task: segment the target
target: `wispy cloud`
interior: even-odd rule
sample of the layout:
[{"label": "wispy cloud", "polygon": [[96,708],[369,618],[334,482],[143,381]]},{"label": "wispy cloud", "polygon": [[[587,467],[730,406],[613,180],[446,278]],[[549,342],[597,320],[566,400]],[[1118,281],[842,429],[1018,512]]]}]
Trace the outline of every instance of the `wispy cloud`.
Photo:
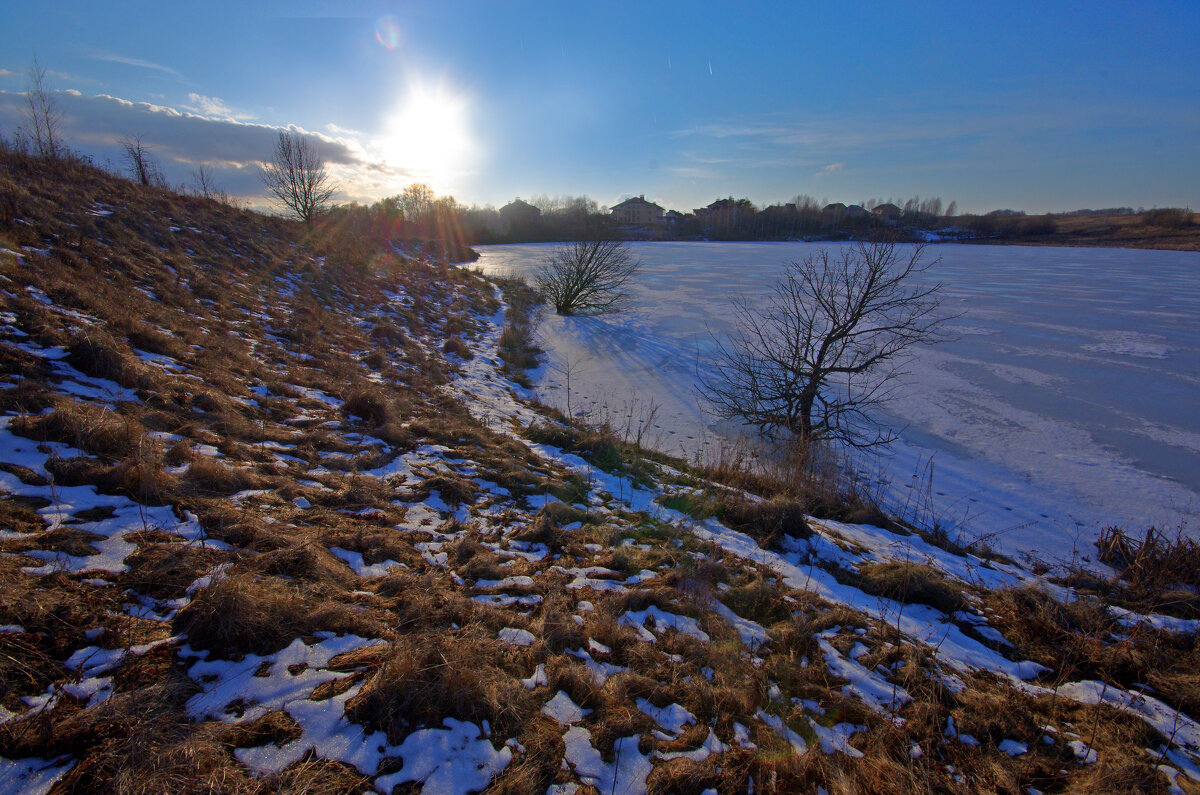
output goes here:
[{"label": "wispy cloud", "polygon": [[824,165],[816,174],[818,177],[836,173],[843,170],[845,166],[845,162],[837,162]]},{"label": "wispy cloud", "polygon": [[16,77],[17,73],[11,70],[0,68],[0,78],[7,78]]},{"label": "wispy cloud", "polygon": [[185,77],[175,69],[149,61],[113,53],[96,52],[91,55],[93,59],[157,71],[181,79]]}]

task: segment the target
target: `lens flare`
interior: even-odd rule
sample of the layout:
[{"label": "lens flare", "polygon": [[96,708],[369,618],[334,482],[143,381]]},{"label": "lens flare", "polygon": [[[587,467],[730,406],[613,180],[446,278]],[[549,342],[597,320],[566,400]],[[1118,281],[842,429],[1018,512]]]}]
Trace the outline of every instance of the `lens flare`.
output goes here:
[{"label": "lens flare", "polygon": [[375,35],[378,42],[388,50],[395,50],[400,46],[401,40],[401,31],[399,23],[396,18],[390,15],[384,15],[378,19],[375,25]]}]

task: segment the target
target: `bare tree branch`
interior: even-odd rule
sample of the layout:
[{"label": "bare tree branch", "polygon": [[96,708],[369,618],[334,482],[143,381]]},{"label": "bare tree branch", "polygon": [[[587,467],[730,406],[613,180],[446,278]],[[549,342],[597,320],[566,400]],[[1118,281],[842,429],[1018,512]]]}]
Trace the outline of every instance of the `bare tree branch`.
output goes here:
[{"label": "bare tree branch", "polygon": [[198,196],[208,199],[213,198],[218,189],[216,188],[212,172],[207,166],[202,164],[192,171],[192,180],[193,192]]},{"label": "bare tree branch", "polygon": [[337,187],[331,184],[324,161],[316,147],[301,135],[288,131],[281,131],[271,161],[264,166],[262,175],[269,192],[301,220],[309,225],[326,209]]},{"label": "bare tree branch", "polygon": [[720,418],[742,420],[770,438],[789,437],[808,442],[830,440],[861,448],[891,442],[896,436],[871,419],[869,410],[890,398],[909,348],[941,339],[940,285],[913,286],[910,277],[928,269],[918,245],[906,255],[892,241],[850,245],[836,259],[826,250],[789,264],[764,310],[757,310],[744,297],[733,302],[736,330],[728,341],[717,340],[717,356],[710,374],[700,373],[700,392]]},{"label": "bare tree branch", "polygon": [[61,120],[61,114],[46,85],[46,69],[42,67],[35,55],[27,74],[26,95],[28,124],[35,151],[40,157],[55,158],[61,154],[62,144],[59,139],[58,130]]},{"label": "bare tree branch", "polygon": [[546,259],[534,278],[538,289],[554,306],[557,313],[563,315],[597,313],[618,311],[630,296],[624,287],[641,266],[624,242],[616,240],[593,239],[567,243],[554,250]]},{"label": "bare tree branch", "polygon": [[124,157],[133,179],[143,186],[162,186],[166,184],[158,163],[150,153],[149,148],[143,141],[141,135],[134,135],[123,138],[121,144]]}]

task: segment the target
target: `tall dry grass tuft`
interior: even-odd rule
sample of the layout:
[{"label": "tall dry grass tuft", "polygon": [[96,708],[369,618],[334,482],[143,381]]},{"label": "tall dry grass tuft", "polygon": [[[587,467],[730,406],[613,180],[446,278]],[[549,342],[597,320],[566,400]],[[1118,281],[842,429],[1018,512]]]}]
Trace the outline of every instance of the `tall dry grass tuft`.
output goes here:
[{"label": "tall dry grass tuft", "polygon": [[248,653],[267,654],[280,650],[311,629],[312,606],[303,597],[298,589],[273,578],[262,578],[246,573],[238,573],[220,579],[197,591],[192,602],[180,612],[174,621],[176,631],[186,634],[188,644],[195,648],[231,657]]},{"label": "tall dry grass tuft", "polygon": [[280,650],[297,638],[317,630],[354,634],[366,637],[389,637],[390,631],[371,614],[330,598],[333,594],[327,583],[311,590],[273,577],[259,577],[247,572],[236,572],[198,590],[193,599],[174,619],[175,630],[187,635],[188,643],[195,648],[209,650],[222,657],[236,657],[247,653],[268,654]]},{"label": "tall dry grass tuft", "polygon": [[882,563],[860,565],[854,582],[857,587],[869,594],[881,596],[906,604],[915,603],[931,606],[948,615],[966,609],[969,605],[962,585],[952,581],[930,566],[909,561],[894,561]]},{"label": "tall dry grass tuft", "polygon": [[97,405],[68,399],[56,400],[53,412],[17,418],[12,427],[16,432],[36,440],[61,442],[91,454],[113,459],[124,458],[134,453],[145,436],[145,429],[137,419]]},{"label": "tall dry grass tuft", "polygon": [[153,390],[159,386],[159,379],[153,371],[134,356],[127,345],[118,343],[114,337],[100,329],[91,328],[78,333],[67,348],[67,361],[86,375],[113,381],[127,388]]},{"label": "tall dry grass tuft", "polygon": [[1121,595],[1153,611],[1166,611],[1189,618],[1200,618],[1200,599],[1195,595],[1200,587],[1200,544],[1179,532],[1173,540],[1152,526],[1139,540],[1117,527],[1110,526],[1103,529],[1096,543],[1101,561],[1109,565],[1119,574]]},{"label": "tall dry grass tuft", "polygon": [[447,717],[479,723],[487,721],[498,736],[508,737],[518,733],[540,705],[540,700],[500,666],[506,651],[502,644],[478,632],[453,637],[438,635],[405,636],[394,643],[390,655],[347,706],[346,717],[371,729],[385,731],[391,743],[398,743],[415,729],[440,726]]}]

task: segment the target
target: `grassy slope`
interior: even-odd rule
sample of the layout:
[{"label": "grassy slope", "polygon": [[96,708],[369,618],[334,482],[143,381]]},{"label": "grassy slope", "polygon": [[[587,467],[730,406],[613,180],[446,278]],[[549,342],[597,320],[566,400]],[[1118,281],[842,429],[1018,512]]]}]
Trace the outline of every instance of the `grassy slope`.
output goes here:
[{"label": "grassy slope", "polygon": [[1054,216],[1056,231],[1050,234],[1029,236],[1011,240],[986,239],[977,242],[992,244],[1040,245],[1059,246],[1141,248],[1152,249],[1200,251],[1200,216],[1193,214],[1191,224],[1184,227],[1147,224],[1142,215],[1098,216]]},{"label": "grassy slope", "polygon": [[[359,746],[399,745],[454,718],[489,727],[493,746],[511,756],[488,786],[498,792],[534,792],[581,781],[660,792],[832,791],[1156,790],[1167,781],[1144,749],[1183,745],[1125,712],[1060,695],[1078,680],[1104,680],[1120,693],[1138,683],[1191,715],[1200,711],[1195,638],[1121,625],[1096,601],[1061,601],[1029,572],[936,548],[894,525],[891,531],[810,519],[889,522],[828,489],[657,463],[605,430],[569,428],[511,394],[493,359],[500,330],[486,321],[499,309],[489,283],[433,261],[369,250],[336,229],[316,229],[132,185],[95,171],[0,155],[0,302],[4,455],[0,460],[0,758],[46,760],[58,791],[348,792],[404,778],[397,751],[377,765],[347,763],[326,745],[304,754],[316,731],[307,704],[332,717],[343,736],[379,733]],[[1048,668],[1031,694],[986,667],[961,666],[949,644],[915,641],[908,628],[919,616],[962,633],[999,667],[1029,659]],[[540,710],[560,690],[589,713],[571,730]],[[696,721],[666,735],[643,708],[682,705]],[[1096,763],[1079,764],[1069,734],[1098,751]],[[257,708],[266,683],[293,696]],[[1014,758],[998,747],[1010,738],[1030,751]],[[1111,582],[1075,583],[1113,596]],[[282,754],[276,773],[261,759]],[[739,489],[770,492],[762,503]],[[883,706],[862,694],[873,683]]]}]

